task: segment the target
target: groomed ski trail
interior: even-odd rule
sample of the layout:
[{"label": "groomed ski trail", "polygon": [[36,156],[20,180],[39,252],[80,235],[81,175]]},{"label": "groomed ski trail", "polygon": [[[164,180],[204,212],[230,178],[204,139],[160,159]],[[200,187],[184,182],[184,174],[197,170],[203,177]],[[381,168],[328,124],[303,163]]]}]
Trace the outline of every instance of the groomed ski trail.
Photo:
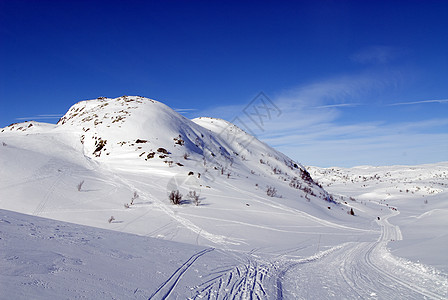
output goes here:
[{"label": "groomed ski trail", "polygon": [[386,247],[388,242],[402,239],[401,233],[398,227],[390,224],[388,219],[398,214],[398,211],[394,211],[389,215],[385,216],[376,222],[382,227],[382,233],[379,239],[374,242],[346,243],[339,248],[316,260],[302,260],[286,263],[284,272],[280,272],[277,285],[277,299],[332,299],[336,298],[343,299],[446,299],[448,295],[448,276],[430,267],[393,256]]}]

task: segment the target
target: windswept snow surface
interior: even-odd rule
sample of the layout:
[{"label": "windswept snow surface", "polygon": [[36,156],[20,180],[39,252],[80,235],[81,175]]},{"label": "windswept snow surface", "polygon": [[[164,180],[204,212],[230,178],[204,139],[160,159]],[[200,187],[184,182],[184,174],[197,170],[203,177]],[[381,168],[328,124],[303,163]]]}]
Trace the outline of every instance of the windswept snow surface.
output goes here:
[{"label": "windswept snow surface", "polygon": [[[400,167],[382,169],[388,181],[376,183],[378,175],[370,174],[371,168],[329,170],[309,167],[312,177],[304,167],[228,122],[212,118],[199,118],[191,121],[159,102],[141,97],[123,97],[115,99],[102,98],[76,103],[56,125],[28,122],[12,125],[0,130],[0,206],[1,210],[0,231],[0,299],[64,298],[212,299],[305,299],[316,298],[377,299],[416,298],[443,299],[447,297],[446,222],[446,197],[448,164],[414,167],[424,172],[402,175]],[[178,190],[184,195],[182,205],[172,205],[167,197],[172,190]],[[186,195],[195,192],[200,203]],[[395,186],[410,190],[401,193]],[[371,184],[361,177],[373,178]]]}]

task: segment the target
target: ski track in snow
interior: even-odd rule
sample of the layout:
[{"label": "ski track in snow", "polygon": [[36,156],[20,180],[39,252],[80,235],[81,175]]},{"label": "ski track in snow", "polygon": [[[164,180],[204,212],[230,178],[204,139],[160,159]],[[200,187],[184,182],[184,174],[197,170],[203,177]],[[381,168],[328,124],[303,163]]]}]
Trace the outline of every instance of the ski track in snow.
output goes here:
[{"label": "ski track in snow", "polygon": [[214,250],[214,248],[209,248],[201,251],[193,255],[183,264],[163,283],[161,285],[148,299],[167,299],[176,287],[179,282],[182,278],[182,277],[189,269],[195,262],[198,259],[202,256]]},{"label": "ski track in snow", "polygon": [[57,164],[50,161],[49,166],[53,167],[57,170],[57,174],[52,177],[56,177],[46,193],[45,193],[44,197],[39,203],[35,209],[33,213],[33,215],[39,216],[40,215],[44,212],[53,195],[54,191],[58,185],[62,180],[64,176],[69,175],[70,175],[71,172],[68,173],[70,174],[66,174],[66,170],[61,169],[57,169]]},{"label": "ski track in snow", "polygon": [[264,299],[269,298],[269,293],[273,291],[269,283],[272,272],[275,272],[273,264],[256,260],[251,255],[247,255],[247,262],[229,269],[219,270],[206,276],[204,282],[195,287],[195,294],[191,299],[250,299]]},{"label": "ski track in snow", "polygon": [[320,255],[318,259],[302,259],[294,263],[286,264],[285,270],[279,273],[279,277],[277,281],[277,299],[307,299],[314,297],[321,299],[327,299],[337,297],[348,299],[445,299],[448,295],[448,278],[446,274],[442,274],[426,266],[392,256],[387,248],[387,242],[402,239],[399,228],[389,223],[387,219],[400,213],[396,211],[378,221],[382,228],[382,233],[378,241],[374,242],[347,243],[338,247],[331,249],[331,253]]},{"label": "ski track in snow", "polygon": [[[177,214],[163,202],[150,194],[147,189],[143,190],[138,188],[129,180],[123,178],[123,176],[117,177],[119,176],[114,174],[115,178],[127,186],[132,190],[136,191],[141,195],[145,197],[154,201],[153,205],[160,210],[180,224],[191,231],[200,236],[218,245],[229,245],[227,244],[239,245],[242,241],[229,238],[225,236],[213,234],[194,224],[189,220],[180,216]],[[132,221],[126,223],[121,229],[122,230],[140,218],[150,212],[148,211]],[[138,182],[138,184],[145,184],[147,183]]]},{"label": "ski track in snow", "polygon": [[[392,256],[386,247],[388,242],[402,239],[399,227],[389,223],[388,218],[397,215],[399,211],[395,211],[378,221],[383,230],[377,242],[348,242],[317,253],[308,257],[297,259],[287,259],[282,256],[278,256],[273,259],[261,258],[250,253],[246,255],[246,262],[218,270],[203,277],[204,281],[193,288],[195,294],[188,299],[307,299],[315,298],[324,299],[336,298],[345,299],[447,299],[448,279],[447,275],[436,271],[429,267]],[[171,292],[180,277],[205,250],[194,255],[171,276],[154,294],[150,299],[166,299],[155,297],[159,295],[169,295],[161,289]]]}]

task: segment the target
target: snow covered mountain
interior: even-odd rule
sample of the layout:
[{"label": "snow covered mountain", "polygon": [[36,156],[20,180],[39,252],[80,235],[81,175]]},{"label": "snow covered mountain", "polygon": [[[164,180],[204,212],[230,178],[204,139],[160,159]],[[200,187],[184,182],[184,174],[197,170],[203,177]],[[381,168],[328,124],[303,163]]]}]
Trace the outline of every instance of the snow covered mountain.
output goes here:
[{"label": "snow covered mountain", "polygon": [[[80,102],[72,106],[56,125],[29,122],[11,125],[1,130],[3,178],[2,193],[6,193],[2,199],[2,208],[83,224],[191,243],[253,247],[251,240],[255,237],[261,245],[271,247],[272,241],[252,232],[235,232],[233,237],[217,223],[249,224],[255,232],[262,231],[260,216],[246,219],[254,210],[272,213],[284,227],[296,222],[297,212],[302,217],[315,220],[318,224],[336,222],[332,227],[340,228],[349,218],[346,213],[348,206],[336,203],[326,191],[315,183],[303,166],[258,140],[227,121],[211,118],[187,119],[162,103],[142,97],[122,97],[114,99],[102,98]],[[167,195],[176,190],[183,194],[183,206],[172,206]],[[116,222],[105,222],[113,216]],[[273,229],[273,238],[279,236]],[[290,221],[284,212],[291,214]]]},{"label": "snow covered mountain", "polygon": [[[13,290],[20,290],[21,300],[40,294],[44,298],[68,293],[69,297],[161,299],[168,297],[181,299],[188,298],[283,299],[327,298],[335,295],[350,298],[389,298],[398,290],[406,298],[442,298],[447,296],[447,263],[443,256],[446,246],[445,225],[448,165],[444,163],[422,167],[415,173],[401,167],[385,168],[323,169],[303,166],[226,121],[209,117],[189,120],[162,103],[147,98],[124,96],[116,99],[102,98],[80,102],[72,106],[56,125],[33,122],[13,124],[0,130],[0,209],[4,209],[0,222],[0,241],[8,241],[1,245],[0,268],[8,271],[0,276],[0,287],[5,287],[7,299],[17,295]],[[132,287],[112,272],[124,269],[129,277],[134,267],[149,281],[137,280]],[[104,293],[96,293],[102,282],[107,282]],[[430,235],[418,230],[419,226],[433,230]],[[175,190],[183,196],[175,206]],[[118,269],[106,267],[114,258]],[[46,221],[38,217],[68,222],[73,224]],[[38,250],[20,251],[28,244]],[[98,258],[97,263],[84,253],[90,253]],[[75,288],[69,287],[74,277],[77,283]],[[66,243],[74,243],[76,247],[67,247]],[[135,242],[131,250],[125,246]],[[426,278],[423,285],[417,278]],[[396,258],[392,253],[409,259]],[[361,269],[364,277],[356,276]],[[9,211],[29,214],[24,216]]]}]

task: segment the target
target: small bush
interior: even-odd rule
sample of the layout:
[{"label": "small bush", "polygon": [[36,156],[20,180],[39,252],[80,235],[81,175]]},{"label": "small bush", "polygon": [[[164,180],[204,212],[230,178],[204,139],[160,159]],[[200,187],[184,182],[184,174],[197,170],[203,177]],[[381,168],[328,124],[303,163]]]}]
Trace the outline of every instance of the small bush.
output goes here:
[{"label": "small bush", "polygon": [[184,195],[180,194],[179,190],[174,190],[170,192],[169,196],[169,200],[170,200],[172,204],[176,205],[180,205],[181,204],[182,196]]},{"label": "small bush", "polygon": [[277,195],[277,191],[275,187],[268,186],[266,192],[269,197],[275,197]]},{"label": "small bush", "polygon": [[114,221],[116,219],[112,216],[111,216],[108,221],[108,223],[110,223]]},{"label": "small bush", "polygon": [[301,185],[302,184],[298,181],[297,177],[294,177],[289,184],[289,186],[296,189],[300,189]]},{"label": "small bush", "polygon": [[200,202],[199,197],[199,196],[196,191],[189,191],[188,196],[195,204],[197,206],[198,206]]}]

